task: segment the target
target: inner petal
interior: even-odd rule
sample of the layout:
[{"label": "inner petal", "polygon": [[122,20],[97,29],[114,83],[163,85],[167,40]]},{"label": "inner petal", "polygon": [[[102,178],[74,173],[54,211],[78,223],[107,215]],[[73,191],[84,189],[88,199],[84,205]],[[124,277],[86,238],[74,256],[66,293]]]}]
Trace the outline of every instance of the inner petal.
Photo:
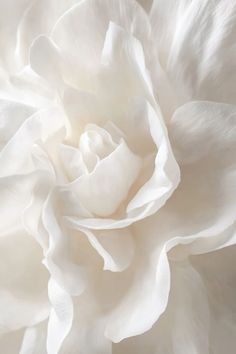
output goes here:
[{"label": "inner petal", "polygon": [[121,142],[113,152],[99,162],[91,173],[82,176],[71,184],[71,188],[76,192],[85,208],[89,210],[92,213],[99,216],[107,216],[113,214],[127,196],[130,188],[136,179],[141,169],[141,159],[131,151],[122,139]]},{"label": "inner petal", "polygon": [[88,171],[92,171],[100,160],[108,156],[114,151],[117,146],[118,145],[114,143],[110,134],[103,129],[93,124],[86,125],[85,131],[80,137],[79,144],[79,148],[84,160],[87,167]]}]

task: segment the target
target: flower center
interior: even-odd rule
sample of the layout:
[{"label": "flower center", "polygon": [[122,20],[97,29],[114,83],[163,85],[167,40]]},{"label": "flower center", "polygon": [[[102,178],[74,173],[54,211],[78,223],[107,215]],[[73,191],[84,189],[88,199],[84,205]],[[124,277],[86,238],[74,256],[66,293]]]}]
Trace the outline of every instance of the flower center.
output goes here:
[{"label": "flower center", "polygon": [[111,215],[118,209],[120,205],[127,197],[129,190],[139,174],[141,167],[141,158],[134,154],[128,147],[123,138],[119,137],[119,141],[115,141],[110,133],[106,130],[94,124],[90,124],[85,127],[85,131],[81,134],[78,146],[78,148],[71,147],[66,145],[62,145],[61,150],[61,158],[67,174],[71,181],[71,188],[78,196],[82,204],[91,214],[99,216],[107,216]]}]

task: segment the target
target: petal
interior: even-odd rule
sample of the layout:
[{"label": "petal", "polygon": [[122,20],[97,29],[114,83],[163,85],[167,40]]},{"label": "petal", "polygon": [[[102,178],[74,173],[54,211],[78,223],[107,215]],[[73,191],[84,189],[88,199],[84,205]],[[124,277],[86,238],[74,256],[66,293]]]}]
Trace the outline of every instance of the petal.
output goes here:
[{"label": "petal", "polygon": [[216,157],[221,161],[234,162],[234,152],[236,148],[236,106],[218,103],[200,101],[198,102],[191,102],[180,107],[174,114],[170,123],[170,134],[177,158],[181,164],[187,164],[196,162],[205,159],[212,159]]},{"label": "petal", "polygon": [[[5,145],[19,128],[24,121],[30,116],[33,114],[34,110],[32,107],[27,106],[15,103],[9,101],[1,100],[0,103],[0,149]],[[10,120],[10,125],[9,123]]]},{"label": "petal", "polygon": [[28,175],[18,175],[0,178],[0,190],[1,196],[0,213],[2,217],[0,228],[0,235],[8,234],[7,233],[22,226],[22,217],[25,210],[29,205],[31,201],[32,196],[34,189],[40,181],[42,187],[47,187],[47,181],[42,173],[36,172]]},{"label": "petal", "polygon": [[141,244],[137,245],[138,250],[140,246],[141,256],[137,250],[138,256],[133,264],[134,269],[134,273],[127,288],[123,291],[123,295],[118,303],[111,310],[106,319],[105,336],[116,343],[128,337],[139,335],[150,329],[164,311],[167,305],[170,282],[169,267],[165,249],[156,248],[151,248],[151,243],[145,244],[141,240]]},{"label": "petal", "polygon": [[219,232],[222,232],[222,227],[226,228],[235,221],[235,190],[234,185],[236,169],[234,153],[236,132],[235,127],[235,107],[228,105],[205,102],[190,103],[177,110],[169,127],[170,136],[173,143],[173,147],[177,157],[181,165],[182,181],[173,199],[173,205],[169,204],[170,209],[175,218],[172,223],[172,227],[177,234],[179,228],[179,235],[184,234],[189,236],[214,226],[219,228]]},{"label": "petal", "polygon": [[146,112],[149,122],[150,131],[152,138],[158,149],[155,161],[155,169],[153,174],[146,184],[142,187],[131,201],[127,207],[128,212],[140,207],[151,202],[155,205],[151,206],[155,211],[161,207],[172,193],[179,183],[180,175],[179,169],[172,152],[170,144],[166,135],[165,127],[162,126],[161,121],[159,121],[157,115],[150,105],[147,105],[147,112]]},{"label": "petal", "polygon": [[70,189],[77,194],[82,204],[92,213],[102,216],[106,216],[114,213],[121,203],[122,201],[126,199],[128,192],[132,184],[135,180],[139,172],[141,163],[139,157],[132,153],[127,146],[123,140],[116,150],[107,157],[100,161],[92,173],[82,176],[70,185]]},{"label": "petal", "polygon": [[113,345],[114,354],[119,354],[127,352],[140,354],[144,352],[148,354],[159,354],[166,353],[171,354],[196,353],[209,354],[209,344],[208,340],[209,322],[209,313],[207,293],[204,283],[197,271],[187,263],[179,264],[172,263],[171,268],[171,276],[172,280],[171,285],[170,295],[167,308],[165,312],[151,330],[143,335],[123,341],[124,342]]},{"label": "petal", "polygon": [[161,64],[168,77],[176,95],[177,105],[193,100],[206,100],[219,101],[227,103],[236,103],[235,91],[233,87],[235,68],[235,50],[234,41],[236,26],[235,28],[236,1],[226,2],[222,0],[216,1],[197,1],[191,2],[183,0],[177,2],[173,0],[154,0],[151,14],[151,18],[154,40]]},{"label": "petal", "polygon": [[121,230],[112,230],[96,231],[92,232],[85,229],[82,231],[86,234],[91,245],[100,255],[104,261],[104,265],[103,270],[109,270],[115,272],[119,272],[124,270],[129,267],[133,258],[134,254],[134,243],[131,232],[127,229]]},{"label": "petal", "polygon": [[60,147],[60,158],[61,160],[66,173],[70,181],[75,179],[84,174],[87,173],[87,168],[83,160],[82,153],[78,150],[80,149],[75,148],[72,146],[62,144]]},{"label": "petal", "polygon": [[75,352],[79,349],[83,354],[112,354],[112,343],[108,339],[104,337],[104,324],[103,320],[99,317],[99,310],[90,299],[89,294],[85,294],[79,298],[74,298],[74,314],[73,325],[70,332],[64,342],[62,348],[60,352],[62,354],[66,354]]},{"label": "petal", "polygon": [[49,282],[49,297],[53,308],[52,309],[50,314],[48,326],[47,341],[47,354],[56,354],[58,353],[65,338],[69,332],[71,328],[73,319],[73,303],[71,298],[67,292],[63,289],[51,278]]},{"label": "petal", "polygon": [[45,321],[35,326],[26,328],[21,346],[19,353],[20,354],[39,354],[37,353],[43,354],[47,354],[46,351],[46,342],[47,326],[47,322]]},{"label": "petal", "polygon": [[[52,33],[52,37],[58,46],[75,57],[80,66],[81,64],[90,69],[91,72],[96,67],[100,58],[106,31],[110,21],[111,21],[123,27],[128,31],[134,33],[137,37],[144,36],[149,25],[147,16],[142,8],[134,1],[118,0],[89,0],[80,2],[70,10],[63,15],[56,24]],[[88,18],[90,24],[88,25]]]},{"label": "petal", "polygon": [[[69,251],[70,239],[68,233],[63,226],[60,214],[62,208],[66,208],[70,201],[71,196],[67,193],[58,193],[57,189],[53,189],[44,206],[42,218],[43,218],[43,224],[48,234],[49,240],[48,249],[47,247],[44,263],[48,269],[53,278],[58,284],[62,288],[67,290],[67,292],[77,296],[82,293],[85,287],[85,272],[84,265],[74,263]],[[79,209],[79,202],[76,208]]]},{"label": "petal", "polygon": [[227,346],[227,351],[229,354],[234,353],[236,341],[234,335],[236,327],[236,308],[234,299],[236,290],[235,285],[236,276],[234,264],[235,259],[236,247],[232,246],[233,247],[227,247],[219,251],[208,253],[204,255],[194,256],[191,259],[192,264],[199,273],[206,287],[209,301],[210,319],[209,345],[213,353],[220,354]]},{"label": "petal", "polygon": [[16,4],[14,0],[10,0],[9,2],[1,2],[0,7],[0,21],[2,28],[2,34],[0,41],[0,45],[1,55],[0,66],[8,71],[15,70],[17,69],[14,53],[16,41],[16,34],[18,25],[23,14],[28,4],[28,0],[19,0]]},{"label": "petal", "polygon": [[[46,143],[48,139],[52,137],[56,132],[62,128],[63,120],[63,114],[56,107],[51,107],[48,109],[38,111],[28,118],[23,123],[0,152],[0,161],[2,169],[1,174],[3,176],[14,174],[29,173],[33,171],[37,165],[39,159],[36,155],[39,151],[39,143],[41,142]],[[49,161],[45,165],[46,169],[52,172]],[[42,150],[41,155],[45,154]]]},{"label": "petal", "polygon": [[[112,75],[117,77],[116,85],[114,85],[114,94],[118,95],[117,99],[120,99],[119,96],[123,97],[123,101],[125,101],[125,95],[129,96],[143,94],[147,97],[152,97],[152,84],[147,70],[145,64],[145,59],[144,50],[141,42],[135,37],[121,27],[111,21],[106,33],[101,59],[102,64],[112,73]],[[124,77],[126,81],[126,85],[124,85]],[[106,79],[102,75],[102,80]],[[111,94],[113,92],[107,92]]]},{"label": "petal", "polygon": [[[51,84],[59,90],[62,85],[61,81],[62,75],[61,76],[63,61],[61,55],[60,50],[50,39],[45,36],[40,36],[35,39],[30,48],[30,65],[33,70],[40,76],[44,78]],[[45,53],[47,53],[47,60],[45,60]]]},{"label": "petal", "polygon": [[35,38],[42,34],[48,35],[52,29],[55,23],[61,15],[74,5],[78,0],[37,0],[35,1],[30,1],[27,5],[23,14],[18,24],[17,35],[16,37],[17,39],[15,51],[16,59],[21,66],[27,64],[28,58],[28,51],[30,46]]},{"label": "petal", "polygon": [[[48,314],[48,306],[46,289],[47,285],[48,276],[47,272],[41,263],[43,256],[42,250],[33,237],[27,231],[23,226],[22,217],[24,211],[30,202],[33,191],[39,180],[44,185],[43,176],[38,174],[33,174],[26,176],[17,176],[0,179],[1,208],[0,212],[2,217],[0,237],[1,249],[0,293],[1,315],[0,317],[1,327],[4,331],[13,330],[29,325],[33,325],[46,318]],[[33,280],[36,274],[38,281],[36,285]],[[34,215],[35,223],[38,223],[37,216]]]},{"label": "petal", "polygon": [[37,75],[29,66],[25,66],[21,71],[9,77],[8,78],[6,74],[4,78],[0,78],[0,95],[2,99],[8,100],[12,102],[23,104],[35,108],[44,108],[50,106],[53,98],[53,92],[45,80]]},{"label": "petal", "polygon": [[81,91],[70,88],[67,88],[64,93],[63,100],[63,105],[68,117],[67,128],[67,135],[66,140],[71,144],[77,145],[80,136],[84,129],[86,125],[92,122],[95,124],[103,123],[104,115],[101,105],[96,95],[89,92]]}]

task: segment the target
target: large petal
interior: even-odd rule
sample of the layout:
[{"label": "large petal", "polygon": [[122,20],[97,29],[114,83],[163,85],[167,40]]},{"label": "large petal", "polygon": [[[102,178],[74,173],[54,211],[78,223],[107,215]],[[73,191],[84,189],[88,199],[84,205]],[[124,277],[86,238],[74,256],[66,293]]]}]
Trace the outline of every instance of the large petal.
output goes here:
[{"label": "large petal", "polygon": [[200,1],[193,1],[183,0],[179,1],[169,0],[154,0],[151,15],[154,40],[153,41],[159,56],[161,65],[167,75],[176,97],[177,105],[180,105],[188,101],[197,99],[219,101],[229,103],[235,103],[236,99],[235,90],[234,91],[236,53],[234,40],[235,36],[236,26],[235,18],[236,12],[236,1],[234,0],[227,2],[223,0],[211,1],[206,0]]},{"label": "large petal", "polygon": [[74,314],[73,325],[68,335],[65,340],[59,353],[62,354],[77,354],[78,351],[84,354],[112,354],[112,345],[111,341],[104,337],[104,322],[102,318],[100,318],[100,310],[98,306],[93,301],[88,294],[84,294],[84,295],[78,298],[73,298],[74,310]]},{"label": "large petal", "polygon": [[[175,112],[169,128],[170,135],[174,150],[181,167],[182,177],[182,181],[173,199],[173,206],[169,205],[172,211],[176,216],[176,220],[172,226],[177,233],[178,228],[182,229],[180,235],[185,228],[185,233],[190,235],[205,229],[211,226],[226,222],[229,226],[235,219],[235,184],[236,164],[235,155],[236,125],[235,106],[205,102],[196,102],[185,105]],[[182,214],[183,218],[177,218]]]},{"label": "large petal", "polygon": [[169,300],[166,312],[163,315],[150,331],[138,337],[128,339],[118,344],[113,345],[114,354],[131,353],[136,353],[159,354],[166,353],[171,354],[194,353],[208,354],[211,353],[221,354],[227,347],[227,353],[233,354],[235,350],[235,337],[234,335],[236,323],[235,292],[235,277],[236,277],[234,264],[235,254],[235,246],[233,247],[227,247],[222,250],[193,257],[178,262],[171,262],[171,270],[172,282]]},{"label": "large petal", "polygon": [[209,313],[207,294],[202,280],[198,273],[191,267],[172,264],[171,279],[172,277],[170,296],[166,311],[150,331],[144,334],[134,338],[128,339],[118,344],[113,345],[114,354],[119,354],[127,352],[140,354],[144,352],[148,354],[159,354],[166,353],[171,354],[194,353],[209,354],[208,349]]},{"label": "large petal", "polygon": [[28,6],[26,7],[24,12],[18,24],[16,42],[15,54],[18,65],[23,66],[27,64],[28,58],[28,51],[30,46],[35,38],[41,34],[48,35],[52,29],[55,23],[61,15],[69,9],[79,1],[77,0],[37,0],[28,2]]},{"label": "large petal", "polygon": [[[2,218],[0,236],[1,249],[0,294],[1,316],[0,314],[1,329],[5,331],[15,330],[24,326],[36,324],[48,316],[47,286],[48,276],[46,269],[42,265],[43,252],[35,239],[23,226],[22,219],[24,211],[30,203],[33,192],[39,181],[44,184],[43,180],[44,176],[39,174],[33,174],[26,176],[16,176],[0,179],[1,208],[1,216]],[[39,223],[35,214],[35,223]],[[37,283],[33,282],[37,274]]]},{"label": "large petal", "polygon": [[[23,124],[15,132],[4,146],[0,153],[1,172],[1,176],[5,176],[15,174],[24,174],[32,172],[36,168],[49,170],[48,171],[53,174],[52,168],[50,160],[44,150],[40,146],[41,142],[47,144],[48,140],[52,140],[55,134],[63,128],[63,114],[56,107],[49,107],[51,108],[38,111],[24,120]],[[14,114],[14,110],[8,113]],[[15,103],[12,107],[17,106]],[[2,112],[5,114],[9,112]],[[43,163],[44,167],[41,167]]]},{"label": "large petal", "polygon": [[1,52],[0,67],[9,70],[16,70],[15,64],[15,60],[14,53],[16,42],[16,34],[18,25],[23,14],[30,0],[20,0],[16,3],[14,0],[6,1],[1,2],[0,7],[0,15],[1,31],[0,48]]},{"label": "large petal", "polygon": [[16,132],[24,121],[30,116],[33,114],[34,110],[32,107],[10,102],[10,101],[1,100],[0,103],[0,151],[4,146],[11,138]]},{"label": "large petal", "polygon": [[77,65],[83,65],[91,70],[97,67],[101,54],[105,36],[108,26],[111,21],[121,26],[131,33],[134,33],[138,37],[145,38],[149,29],[149,23],[148,18],[143,9],[135,1],[119,0],[89,0],[80,2],[70,10],[65,13],[57,22],[52,32],[52,37],[59,47],[69,53],[77,59]]}]

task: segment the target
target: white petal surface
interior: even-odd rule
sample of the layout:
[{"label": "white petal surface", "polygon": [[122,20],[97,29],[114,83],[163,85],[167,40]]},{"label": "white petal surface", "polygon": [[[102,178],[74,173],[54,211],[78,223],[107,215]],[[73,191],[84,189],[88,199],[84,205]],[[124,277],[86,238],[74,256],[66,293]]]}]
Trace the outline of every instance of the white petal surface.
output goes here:
[{"label": "white petal surface", "polygon": [[42,34],[46,35],[49,34],[58,18],[76,3],[79,1],[77,0],[38,0],[34,1],[29,1],[21,18],[18,25],[16,46],[15,51],[16,59],[19,65],[23,65],[27,64],[28,58],[28,52],[29,48],[33,41],[36,37]]},{"label": "white petal surface", "polygon": [[167,310],[150,331],[143,335],[129,339],[117,344],[113,345],[113,350],[114,354],[129,353],[136,353],[159,354],[166,353],[170,354],[195,353],[207,354],[212,353],[220,354],[224,351],[226,347],[229,354],[233,354],[235,349],[235,338],[234,333],[236,324],[234,295],[235,293],[235,272],[234,267],[235,247],[227,247],[222,250],[198,256],[193,256],[190,261],[186,259],[179,262],[171,262],[171,270],[172,282],[169,300]]},{"label": "white petal surface", "polygon": [[234,87],[235,64],[236,52],[234,40],[236,27],[235,19],[236,11],[236,4],[235,0],[228,2],[223,0],[211,1],[206,0],[190,2],[186,0],[182,0],[177,2],[173,0],[154,0],[151,14],[151,18],[154,37],[154,42],[157,49],[161,64],[168,77],[176,95],[177,105],[180,105],[188,101],[200,99],[205,100],[219,101],[227,103],[235,103],[236,99]]},{"label": "white petal surface", "polygon": [[[1,315],[0,314],[1,329],[5,331],[17,329],[27,325],[33,325],[47,317],[48,313],[48,306],[46,289],[48,277],[47,272],[41,263],[43,256],[41,248],[35,240],[32,235],[28,234],[22,223],[22,215],[24,210],[28,205],[30,201],[32,190],[35,186],[37,178],[34,174],[29,176],[17,176],[5,179],[0,178],[1,208],[1,215],[4,221],[1,224],[1,235],[0,239],[1,247],[0,295]],[[38,280],[36,285],[33,280],[37,273]]]},{"label": "white petal surface", "polygon": [[[52,37],[58,46],[62,48],[76,58],[77,58],[79,65],[83,65],[93,71],[99,61],[105,36],[108,26],[111,21],[123,27],[127,30],[133,33],[139,37],[145,37],[149,28],[149,24],[147,16],[141,6],[132,0],[131,1],[123,0],[89,0],[80,2],[70,10],[62,16],[56,24],[52,32]],[[89,25],[87,20],[89,17]]]},{"label": "white petal surface", "polygon": [[119,206],[122,201],[126,199],[129,189],[139,174],[141,162],[138,156],[136,156],[130,151],[125,142],[121,142],[114,152],[104,159],[100,161],[94,170],[91,174],[82,176],[71,185],[71,189],[75,191],[82,204],[92,213],[101,216],[107,216],[113,214]]},{"label": "white petal surface", "polygon": [[48,325],[47,346],[47,354],[57,354],[59,351],[63,341],[69,332],[72,324],[73,316],[73,305],[72,300],[68,293],[63,289],[51,278],[49,282],[49,296],[52,306]]},{"label": "white petal surface", "polygon": [[26,328],[19,353],[20,354],[47,354],[46,349],[46,343],[47,325],[47,321],[44,321],[37,325],[38,326],[30,327]]},{"label": "white petal surface", "polygon": [[102,257],[104,261],[104,265],[103,270],[109,270],[115,272],[123,271],[130,266],[132,260],[134,255],[134,249],[135,247],[133,238],[131,232],[127,229],[122,230],[114,230],[110,231],[108,230],[98,231],[92,232],[88,230],[82,230],[86,234],[91,245],[98,253]]}]

